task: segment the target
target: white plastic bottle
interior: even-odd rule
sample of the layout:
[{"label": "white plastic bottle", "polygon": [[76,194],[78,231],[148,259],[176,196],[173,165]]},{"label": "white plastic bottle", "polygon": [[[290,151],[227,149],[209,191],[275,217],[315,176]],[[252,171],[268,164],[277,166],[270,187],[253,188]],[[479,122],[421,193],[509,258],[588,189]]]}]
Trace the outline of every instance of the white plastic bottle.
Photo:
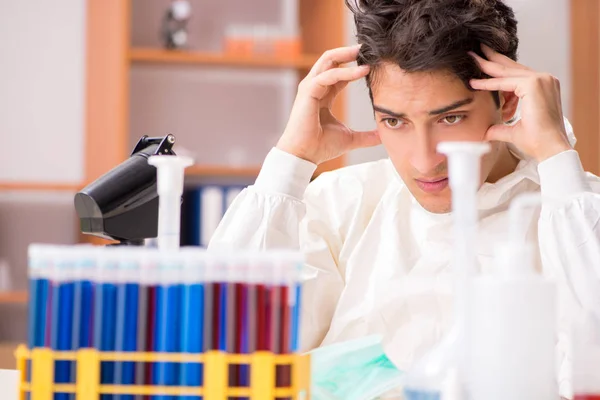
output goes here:
[{"label": "white plastic bottle", "polygon": [[572,380],[574,396],[574,400],[600,400],[600,322],[594,314],[587,312],[572,325],[572,338],[571,343],[573,352],[572,369]]},{"label": "white plastic bottle", "polygon": [[516,224],[522,223],[521,210],[526,206],[539,203],[539,195],[528,194],[516,199],[511,206],[511,232],[509,241],[497,247],[497,271],[491,275],[478,277],[472,281],[469,327],[468,391],[472,400],[554,400],[559,399],[555,359],[557,332],[557,310],[555,285],[544,278],[535,269],[535,259],[532,244],[519,239],[515,229]]}]

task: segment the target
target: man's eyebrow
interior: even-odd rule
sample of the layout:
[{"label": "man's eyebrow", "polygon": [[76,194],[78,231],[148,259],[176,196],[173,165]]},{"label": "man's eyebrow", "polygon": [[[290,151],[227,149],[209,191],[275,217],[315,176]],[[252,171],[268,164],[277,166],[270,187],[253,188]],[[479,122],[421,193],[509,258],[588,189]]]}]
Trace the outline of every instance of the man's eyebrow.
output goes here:
[{"label": "man's eyebrow", "polygon": [[447,106],[441,107],[441,108],[430,111],[429,110],[429,115],[437,115],[442,114],[460,107],[471,103],[474,101],[474,97],[472,97],[457,101]]},{"label": "man's eyebrow", "polygon": [[[471,97],[469,98],[463,99],[455,102],[449,105],[428,112],[429,115],[437,115],[442,114],[473,102],[475,98]],[[384,114],[386,114],[394,118],[401,119],[406,117],[406,114],[402,113],[398,113],[387,109],[380,106],[374,105],[373,107],[374,111]]]},{"label": "man's eyebrow", "polygon": [[386,114],[394,118],[401,119],[406,117],[407,116],[403,113],[398,113],[391,111],[379,106],[375,105],[373,107],[374,111],[384,114]]}]

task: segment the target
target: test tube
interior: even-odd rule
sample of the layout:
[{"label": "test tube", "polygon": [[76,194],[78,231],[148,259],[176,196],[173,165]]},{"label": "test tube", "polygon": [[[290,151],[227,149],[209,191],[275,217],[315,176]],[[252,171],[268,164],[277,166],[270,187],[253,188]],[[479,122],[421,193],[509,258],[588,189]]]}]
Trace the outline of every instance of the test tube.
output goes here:
[{"label": "test tube", "polygon": [[[91,245],[77,245],[69,249],[71,252],[75,253],[74,258],[73,285],[73,315],[71,341],[72,339],[71,350],[78,350],[82,348],[89,348],[93,346],[93,316],[94,284],[96,272],[97,252],[95,247]],[[72,364],[70,370],[70,382],[75,384],[76,378],[76,366]],[[69,398],[74,400],[74,395],[70,395]]]},{"label": "test tube", "polygon": [[[234,256],[230,255],[226,259],[223,265],[227,290],[226,317],[226,341],[227,339],[226,351],[231,354],[236,353],[237,345],[241,332],[239,331],[237,322],[239,312],[237,298],[237,285],[240,281],[240,275],[241,271],[240,264],[241,260]],[[239,366],[235,364],[230,364],[228,372],[229,378],[228,387],[239,387]]]},{"label": "test tube", "polygon": [[[48,301],[49,289],[49,262],[47,253],[48,251],[47,246],[33,244],[28,247],[29,300],[28,301],[28,347],[31,349],[44,346],[45,333],[47,321],[46,305]],[[28,359],[26,369],[26,381],[30,383],[31,377],[31,361]],[[28,392],[25,399],[29,400],[31,396]]]},{"label": "test tube", "polygon": [[[96,289],[94,299],[94,347],[100,351],[110,352],[115,351],[116,321],[116,312],[117,288],[113,280],[117,270],[117,261],[112,253],[104,250],[99,253],[99,259],[96,278],[97,278]],[[100,380],[100,384],[115,384],[115,362],[101,361]],[[101,394],[100,400],[113,400],[115,396],[106,394]]]},{"label": "test tube", "polygon": [[[119,352],[133,352],[137,350],[137,343],[139,296],[139,276],[140,270],[139,266],[140,252],[133,248],[125,248],[121,249],[113,249],[117,258],[118,268],[116,277],[117,287],[116,342],[115,349]],[[131,385],[135,383],[135,363],[130,361],[124,362],[117,362],[115,366],[115,380],[116,384]],[[134,400],[134,395],[119,395],[116,400]]]},{"label": "test tube", "polygon": [[28,249],[29,279],[29,288],[28,345],[30,349],[37,347],[43,347],[45,343],[46,319],[47,315],[46,310],[46,304],[48,303],[50,279],[50,262],[48,253],[50,250],[48,246],[40,245],[30,245]]},{"label": "test tube", "polygon": [[[281,314],[281,343],[280,354],[289,354],[298,351],[296,339],[299,315],[298,311],[299,307],[298,301],[300,287],[298,270],[302,264],[302,258],[300,254],[296,252],[282,252],[273,256],[278,259],[279,279],[279,286],[281,293],[280,316]],[[279,366],[277,383],[279,387],[292,387],[292,365]],[[290,398],[284,398],[284,400],[288,400]]]},{"label": "test tube", "polygon": [[[186,251],[185,256],[185,263],[183,271],[183,311],[181,331],[182,351],[189,354],[202,354],[204,346],[204,320],[205,301],[204,284],[206,265],[206,260],[201,257],[202,254],[196,251]],[[181,382],[182,386],[197,387],[203,386],[203,365],[200,363],[183,363],[181,371]],[[189,397],[190,400],[199,400],[203,397],[197,396]]]},{"label": "test tube", "polygon": [[215,316],[215,325],[217,329],[215,348],[216,349],[223,352],[227,351],[227,338],[228,334],[227,330],[228,310],[228,286],[226,280],[226,276],[227,272],[223,271],[223,267],[228,268],[227,264],[224,267],[219,260],[219,265],[215,265],[214,267],[220,269],[219,277],[214,289],[215,302],[216,308],[214,318]]},{"label": "test tube", "polygon": [[[181,252],[164,250],[159,253],[159,262],[158,266],[161,279],[156,291],[156,319],[154,341],[154,352],[169,352],[176,353],[181,351],[180,338],[178,330],[181,325],[182,285],[181,277],[182,261]],[[173,386],[179,384],[179,363],[169,362],[159,362],[154,364],[152,380],[154,384],[165,386]],[[151,397],[156,400],[176,400],[175,396],[160,395]]]},{"label": "test tube", "polygon": [[[251,284],[250,280],[249,261],[246,257],[240,259],[238,264],[239,270],[238,282],[236,284],[236,330],[238,333],[236,343],[235,352],[239,354],[249,354],[249,316],[250,312],[249,305],[249,288]],[[238,387],[249,387],[249,368],[248,364],[242,364],[236,367],[236,379]],[[240,400],[246,400],[249,398],[245,397]]]},{"label": "test tube", "polygon": [[[137,336],[138,348],[140,351],[149,352],[153,351],[155,327],[156,325],[156,287],[160,278],[157,267],[157,259],[155,249],[147,249],[142,254],[140,258],[140,266],[141,270],[140,275],[140,289],[138,315],[138,331]],[[144,363],[139,362],[137,366],[136,371],[136,384],[151,385],[153,377],[153,363],[148,362]],[[141,399],[148,400],[151,396],[136,396]]]},{"label": "test tube", "polygon": [[[243,332],[242,338],[241,349],[242,353],[252,354],[258,350],[258,345],[260,333],[259,324],[259,313],[260,315],[258,296],[259,298],[259,281],[260,283],[259,269],[260,265],[255,258],[248,257],[248,262],[246,274],[246,279],[245,298],[246,302],[245,306],[246,316],[244,323],[246,328]],[[250,385],[250,366],[246,364],[241,367],[240,374],[240,386],[246,387]]]},{"label": "test tube", "polygon": [[[286,329],[283,309],[286,304],[286,297],[284,297],[284,277],[283,273],[286,266],[284,261],[277,252],[269,255],[270,282],[272,323],[272,340],[271,351],[275,354],[285,354],[284,346],[284,333]],[[276,387],[285,387],[289,378],[290,368],[284,365],[276,365],[276,377],[275,381]],[[282,398],[286,400],[289,398]]]},{"label": "test tube", "polygon": [[[58,351],[67,351],[72,350],[73,317],[74,289],[75,285],[74,280],[77,254],[70,247],[65,246],[55,253],[53,259],[53,269],[54,273],[53,280],[52,314],[51,325],[51,349]],[[71,361],[55,361],[55,383],[59,384],[70,383],[71,377],[71,369],[73,366]],[[55,400],[68,400],[72,397],[66,393],[57,393],[53,396]]]}]

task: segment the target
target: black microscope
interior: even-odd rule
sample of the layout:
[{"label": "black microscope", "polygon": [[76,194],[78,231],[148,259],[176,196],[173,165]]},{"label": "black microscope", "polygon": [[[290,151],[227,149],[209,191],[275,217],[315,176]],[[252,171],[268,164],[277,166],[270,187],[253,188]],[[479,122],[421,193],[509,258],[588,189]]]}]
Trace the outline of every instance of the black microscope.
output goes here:
[{"label": "black microscope", "polygon": [[117,245],[143,245],[145,239],[157,237],[159,205],[157,189],[157,176],[156,168],[148,163],[148,157],[156,155],[170,156],[175,154],[172,149],[176,138],[170,134],[163,137],[153,137],[143,136],[136,145],[129,158],[100,177],[76,194],[74,199],[75,207],[80,223],[81,232],[102,238],[117,241]]}]

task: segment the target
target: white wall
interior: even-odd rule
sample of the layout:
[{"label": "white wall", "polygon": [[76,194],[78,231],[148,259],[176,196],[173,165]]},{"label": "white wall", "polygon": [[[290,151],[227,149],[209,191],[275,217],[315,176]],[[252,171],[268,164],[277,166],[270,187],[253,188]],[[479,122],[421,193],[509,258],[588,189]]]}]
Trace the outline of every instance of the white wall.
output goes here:
[{"label": "white wall", "polygon": [[[551,73],[560,79],[564,112],[566,117],[570,116],[571,92],[570,67],[570,49],[569,0],[505,0],[514,10],[519,23],[518,28],[520,41],[519,52],[519,61],[530,68]],[[370,101],[363,81],[349,85],[349,99],[347,107],[350,127],[357,130],[371,129],[375,126]],[[379,146],[372,149],[363,149],[352,152],[349,157],[349,163],[353,164],[381,158],[386,156],[384,149]],[[354,34],[354,24],[350,13],[348,13],[347,26],[347,41],[349,45],[355,43]]]},{"label": "white wall", "polygon": [[34,0],[20,1],[0,0],[0,182],[13,181],[79,183],[83,178],[83,156],[85,93],[85,0]]}]

